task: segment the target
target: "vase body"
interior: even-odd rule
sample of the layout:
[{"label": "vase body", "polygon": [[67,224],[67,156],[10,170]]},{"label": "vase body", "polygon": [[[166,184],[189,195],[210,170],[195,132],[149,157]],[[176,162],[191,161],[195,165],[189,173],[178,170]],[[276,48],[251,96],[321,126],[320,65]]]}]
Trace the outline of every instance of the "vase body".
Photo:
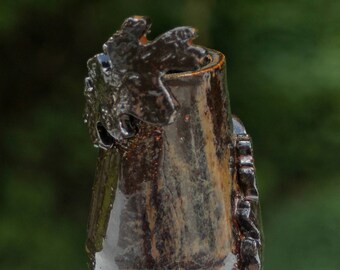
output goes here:
[{"label": "vase body", "polygon": [[93,194],[88,233],[87,249],[91,259],[93,269],[111,270],[120,269],[216,269],[224,270],[238,269],[237,240],[234,217],[234,194],[237,187],[234,183],[233,127],[226,87],[225,57],[220,53],[209,49],[211,60],[209,64],[194,72],[175,73],[164,76],[163,82],[177,100],[180,106],[175,120],[172,124],[164,126],[151,125],[142,121],[138,122],[138,132],[125,146],[100,151]]}]

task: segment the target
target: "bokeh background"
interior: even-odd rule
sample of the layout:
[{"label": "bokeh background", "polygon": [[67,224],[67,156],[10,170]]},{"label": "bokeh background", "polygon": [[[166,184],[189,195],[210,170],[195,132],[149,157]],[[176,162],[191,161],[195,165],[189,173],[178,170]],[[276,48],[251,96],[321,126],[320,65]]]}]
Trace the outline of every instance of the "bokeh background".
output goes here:
[{"label": "bokeh background", "polygon": [[220,50],[228,56],[228,82],[233,113],[241,117],[253,139],[255,146],[258,184],[260,188],[265,236],[265,269],[270,270],[335,270],[340,269],[340,72],[340,1],[332,0],[258,1],[178,0],[102,0],[98,1],[76,0],[0,0],[0,76],[1,80],[0,105],[1,114],[0,175],[0,269],[17,270],[69,270],[85,270],[87,261],[84,250],[86,225],[97,152],[91,145],[82,117],[84,104],[83,91],[83,79],[86,73],[86,62],[89,57],[101,51],[101,46],[129,15],[149,15],[153,21],[151,38],[171,28],[181,25],[191,25],[200,29],[200,36],[196,43]]}]

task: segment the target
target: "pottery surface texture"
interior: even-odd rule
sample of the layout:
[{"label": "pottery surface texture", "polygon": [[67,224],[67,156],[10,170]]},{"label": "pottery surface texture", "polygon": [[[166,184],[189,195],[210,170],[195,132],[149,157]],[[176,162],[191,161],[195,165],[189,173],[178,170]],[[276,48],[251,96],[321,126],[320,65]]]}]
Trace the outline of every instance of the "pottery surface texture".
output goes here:
[{"label": "pottery surface texture", "polygon": [[88,238],[86,247],[90,260],[90,268],[95,270],[180,269],[228,270],[261,269],[261,245],[259,207],[251,140],[239,119],[231,115],[228,92],[226,88],[226,60],[222,53],[193,44],[192,40],[196,37],[196,29],[189,27],[179,27],[169,31],[150,42],[146,37],[151,25],[149,18],[138,16],[127,18],[121,28],[103,45],[103,52],[88,60],[89,75],[85,80],[85,95],[86,99],[85,122],[88,126],[93,144],[100,147],[88,226]]}]

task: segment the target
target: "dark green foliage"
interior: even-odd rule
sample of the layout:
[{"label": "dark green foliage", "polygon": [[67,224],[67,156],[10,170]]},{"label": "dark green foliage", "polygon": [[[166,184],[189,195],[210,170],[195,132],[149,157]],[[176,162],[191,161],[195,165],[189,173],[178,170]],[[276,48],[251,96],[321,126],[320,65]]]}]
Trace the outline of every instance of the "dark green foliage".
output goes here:
[{"label": "dark green foliage", "polygon": [[233,112],[241,117],[254,141],[258,182],[261,194],[265,237],[265,265],[267,269],[331,270],[340,269],[340,258],[336,253],[340,248],[339,158],[340,142],[340,2],[335,0],[317,1],[231,1],[155,0],[79,1],[5,0],[1,2],[0,15],[1,89],[0,96],[1,119],[0,208],[0,269],[23,270],[67,269],[78,270],[87,268],[84,247],[87,215],[97,153],[91,146],[86,127],[82,123],[84,100],[82,91],[87,59],[101,50],[101,46],[127,16],[136,14],[148,15],[153,19],[152,37],[176,26],[188,24],[200,29],[201,36],[196,42],[227,53],[228,65],[228,80]]}]

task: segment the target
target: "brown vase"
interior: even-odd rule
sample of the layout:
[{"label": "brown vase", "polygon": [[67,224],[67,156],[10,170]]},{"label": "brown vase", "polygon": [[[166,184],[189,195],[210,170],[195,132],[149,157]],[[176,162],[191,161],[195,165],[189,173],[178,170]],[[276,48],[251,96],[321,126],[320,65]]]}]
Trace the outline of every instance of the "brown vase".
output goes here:
[{"label": "brown vase", "polygon": [[[167,124],[146,120],[136,113],[127,114],[120,124],[128,134],[125,138],[114,136],[103,116],[93,120],[95,113],[91,114],[91,108],[87,110],[89,127],[95,142],[100,148],[88,228],[87,251],[91,260],[91,268],[96,270],[175,269],[202,269],[207,270],[260,269],[261,238],[258,228],[258,195],[256,187],[251,142],[240,121],[232,117],[226,83],[225,57],[221,52],[203,48],[205,56],[199,67],[192,71],[170,70],[161,76],[162,83],[173,101],[175,114]],[[90,87],[96,90],[96,81],[90,73]],[[136,22],[144,17],[133,17]]]}]

